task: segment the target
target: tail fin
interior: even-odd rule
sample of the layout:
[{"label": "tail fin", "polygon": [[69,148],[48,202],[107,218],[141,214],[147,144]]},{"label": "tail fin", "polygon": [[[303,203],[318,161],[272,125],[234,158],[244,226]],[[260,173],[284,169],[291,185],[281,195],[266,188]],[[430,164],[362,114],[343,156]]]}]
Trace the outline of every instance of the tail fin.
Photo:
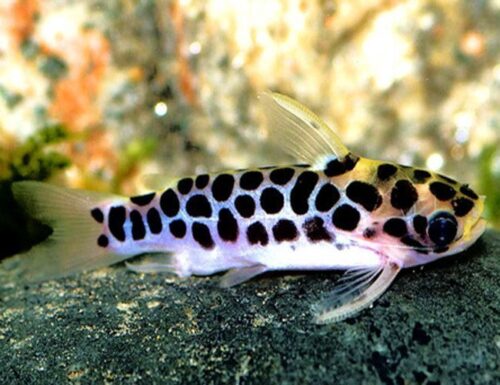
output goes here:
[{"label": "tail fin", "polygon": [[[44,241],[27,252],[8,259],[2,263],[2,267],[9,270],[7,280],[13,281],[35,282],[68,275],[85,270],[106,266],[125,259],[130,256],[115,254],[104,248],[97,245],[97,239],[102,231],[102,224],[97,223],[90,215],[90,210],[105,200],[109,200],[111,196],[102,194],[80,190],[73,190],[39,182],[25,181],[12,184],[12,190],[15,198],[30,216],[53,228],[53,233]],[[113,199],[123,199],[118,196]]]}]

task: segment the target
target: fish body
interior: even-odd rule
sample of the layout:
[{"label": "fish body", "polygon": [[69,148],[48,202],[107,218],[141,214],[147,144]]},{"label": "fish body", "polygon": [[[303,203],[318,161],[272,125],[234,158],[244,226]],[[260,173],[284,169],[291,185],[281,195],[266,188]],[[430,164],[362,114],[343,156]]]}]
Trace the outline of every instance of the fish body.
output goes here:
[{"label": "fish body", "polygon": [[226,271],[221,286],[233,286],[268,271],[285,270],[348,270],[329,298],[315,306],[315,322],[322,323],[337,321],[353,315],[370,304],[385,291],[401,269],[426,263],[465,250],[482,234],[486,223],[481,218],[484,199],[467,186],[440,174],[393,163],[362,158],[350,152],[327,125],[309,110],[283,95],[265,93],[263,103],[277,141],[304,163],[289,166],[267,167],[182,178],[159,190],[130,198],[98,195],[87,192],[69,190],[35,182],[21,182],[13,185],[14,194],[30,214],[54,227],[54,233],[48,240],[17,258],[19,276],[32,280],[40,280],[106,265],[141,254],[148,254],[140,264],[126,264],[136,272],[173,272],[179,276],[206,275]]},{"label": "fish body", "polygon": [[[94,213],[105,224],[101,240],[105,246],[116,251],[127,250],[132,254],[167,251],[181,256],[176,273],[181,276],[198,275],[208,275],[222,271],[262,265],[268,270],[307,270],[344,269],[354,266],[372,266],[378,263],[379,257],[366,245],[367,254],[361,255],[353,245],[353,228],[363,225],[365,215],[361,210],[339,216],[348,206],[342,205],[347,199],[342,189],[335,186],[330,178],[306,165],[244,170],[239,172],[210,175],[206,174],[179,180],[172,188],[135,197],[121,205],[111,202],[95,209]],[[336,225],[331,222],[335,207],[341,207],[335,217]],[[125,221],[117,220],[117,214],[126,211]]]}]

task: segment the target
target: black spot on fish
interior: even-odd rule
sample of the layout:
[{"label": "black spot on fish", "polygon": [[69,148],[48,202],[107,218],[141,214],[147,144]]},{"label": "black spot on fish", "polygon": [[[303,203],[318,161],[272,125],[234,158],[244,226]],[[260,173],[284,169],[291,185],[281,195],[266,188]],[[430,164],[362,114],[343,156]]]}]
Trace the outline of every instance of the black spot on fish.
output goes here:
[{"label": "black spot on fish", "polygon": [[409,236],[404,236],[401,240],[402,243],[414,249],[418,252],[422,254],[428,254],[428,252],[425,248],[425,246],[411,237]]},{"label": "black spot on fish", "polygon": [[136,210],[132,210],[130,213],[130,218],[132,226],[132,238],[135,240],[143,240],[146,234],[146,231],[141,213],[140,212]]},{"label": "black spot on fish", "polygon": [[415,215],[413,219],[413,226],[416,232],[423,238],[425,238],[427,230],[427,219],[425,216],[419,215]]},{"label": "black spot on fish", "polygon": [[235,179],[233,175],[227,174],[219,174],[214,180],[211,187],[213,196],[216,200],[220,202],[225,201],[229,198],[233,190]]},{"label": "black spot on fish", "polygon": [[364,182],[357,181],[353,181],[347,186],[346,193],[347,197],[352,201],[359,204],[364,207],[368,211],[373,211],[379,207],[382,203],[382,198],[380,194],[376,188],[372,185]]},{"label": "black spot on fish", "polygon": [[153,207],[153,208],[149,209],[147,213],[147,220],[148,226],[152,234],[157,234],[161,233],[163,227],[160,215],[157,209]]},{"label": "black spot on fish", "polygon": [[431,177],[431,175],[428,171],[417,169],[413,171],[413,176],[414,182],[419,184],[424,183]]},{"label": "black spot on fish", "polygon": [[348,204],[344,204],[336,208],[332,216],[332,222],[334,226],[342,230],[350,231],[354,230],[357,226],[360,220],[360,214],[358,210]]},{"label": "black spot on fish", "polygon": [[304,171],[298,177],[294,186],[291,191],[290,196],[290,203],[293,210],[296,214],[301,215],[306,213],[309,208],[308,199],[319,179],[317,173],[310,171]]},{"label": "black spot on fish", "polygon": [[169,188],[161,195],[160,200],[160,206],[164,214],[169,217],[174,217],[178,213],[180,208],[180,204],[179,199],[173,189]]},{"label": "black spot on fish", "polygon": [[457,198],[452,201],[452,206],[454,210],[455,215],[459,216],[457,217],[462,217],[469,213],[471,209],[472,209],[474,205],[473,201],[467,198]]},{"label": "black spot on fish", "polygon": [[457,182],[457,181],[451,178],[441,174],[438,174],[439,177],[446,182],[453,185],[458,183]]},{"label": "black spot on fish", "polygon": [[263,180],[263,176],[262,172],[258,171],[248,171],[241,175],[239,183],[241,188],[247,190],[254,190],[258,188],[262,182]]},{"label": "black spot on fish", "polygon": [[184,178],[180,180],[179,180],[177,184],[177,189],[179,192],[179,193],[184,195],[189,194],[193,186],[193,179],[191,178]]},{"label": "black spot on fish", "polygon": [[460,192],[470,198],[474,200],[476,200],[479,198],[477,194],[471,189],[470,189],[468,185],[462,185],[460,188]]},{"label": "black spot on fish", "polygon": [[293,221],[284,219],[282,219],[275,224],[272,229],[273,235],[276,241],[279,242],[288,241],[292,241],[298,237],[297,229]]},{"label": "black spot on fish", "polygon": [[197,194],[190,197],[186,204],[186,210],[189,215],[193,217],[211,217],[212,213],[212,208],[210,203],[206,196],[199,194]]},{"label": "black spot on fish", "polygon": [[284,204],[284,198],[281,192],[275,188],[271,187],[266,187],[262,192],[260,198],[260,204],[264,211],[269,214],[275,214],[279,212],[283,208]]},{"label": "black spot on fish", "polygon": [[131,202],[139,206],[145,206],[149,204],[154,198],[156,194],[155,192],[152,192],[147,194],[131,197],[130,200]]},{"label": "black spot on fish", "polygon": [[263,246],[267,245],[269,241],[269,237],[266,229],[261,222],[256,222],[252,224],[247,228],[247,238],[250,244],[254,245],[255,244],[259,244]]},{"label": "black spot on fish", "polygon": [[353,170],[360,158],[356,156],[349,153],[341,161],[337,158],[332,160],[328,162],[324,171],[325,175],[329,177],[339,176],[347,172]]},{"label": "black spot on fish", "polygon": [[363,237],[369,239],[373,238],[376,234],[376,230],[374,228],[368,227],[363,232]]},{"label": "black spot on fish", "polygon": [[316,196],[315,203],[316,209],[321,212],[327,212],[337,203],[340,198],[340,194],[337,188],[333,184],[327,183],[321,187]]},{"label": "black spot on fish", "polygon": [[103,223],[104,219],[104,215],[101,209],[99,208],[93,208],[90,213],[94,220],[99,223]]},{"label": "black spot on fish", "polygon": [[391,191],[391,204],[394,208],[402,210],[406,212],[415,204],[418,199],[418,195],[417,191],[413,185],[409,181],[405,180],[400,180],[395,183],[395,185]]},{"label": "black spot on fish", "polygon": [[438,246],[447,246],[454,240],[457,233],[458,227],[458,223],[453,215],[445,211],[439,211],[429,220],[428,233],[430,239]]},{"label": "black spot on fish", "polygon": [[98,246],[103,247],[103,248],[108,246],[109,244],[109,240],[107,236],[103,234],[102,234],[98,237],[97,242]]},{"label": "black spot on fish", "polygon": [[396,174],[398,168],[391,164],[386,163],[378,166],[377,171],[377,176],[379,180],[384,181],[388,180],[389,179]]},{"label": "black spot on fish", "polygon": [[219,212],[217,227],[218,232],[221,239],[227,241],[233,242],[237,240],[239,231],[237,222],[230,210],[226,208],[222,208]]},{"label": "black spot on fish", "polygon": [[285,168],[281,168],[273,170],[270,174],[269,177],[271,181],[272,182],[279,185],[284,185],[288,183],[291,179],[295,173],[294,169],[287,167]]},{"label": "black spot on fish", "polygon": [[303,227],[305,233],[309,240],[313,242],[322,241],[330,241],[333,239],[329,233],[325,228],[323,219],[317,216],[313,217],[313,218],[309,219],[304,222]]},{"label": "black spot on fish", "polygon": [[440,182],[432,182],[429,187],[430,191],[438,200],[442,201],[446,201],[451,199],[455,196],[456,192],[454,188],[447,184]]},{"label": "black spot on fish", "polygon": [[390,218],[385,222],[383,227],[383,231],[388,234],[395,237],[401,237],[407,234],[407,228],[406,223],[403,219],[399,218]]},{"label": "black spot on fish", "polygon": [[126,235],[124,229],[124,225],[126,218],[126,210],[124,206],[117,206],[115,207],[111,207],[108,218],[108,224],[111,234],[119,241],[125,241]]},{"label": "black spot on fish", "polygon": [[208,174],[200,174],[202,175],[198,175],[195,180],[195,185],[197,189],[204,189],[208,184],[210,179]]},{"label": "black spot on fish", "polygon": [[249,218],[254,215],[256,206],[255,203],[254,199],[249,195],[244,194],[246,195],[240,195],[236,197],[235,202],[235,207],[238,212],[241,216],[245,218]]},{"label": "black spot on fish", "polygon": [[449,250],[449,247],[448,246],[445,246],[441,247],[436,247],[433,251],[436,253],[443,253]]},{"label": "black spot on fish", "polygon": [[197,222],[192,223],[192,232],[194,240],[200,244],[203,248],[208,249],[212,249],[215,245],[209,229],[205,224]]},{"label": "black spot on fish", "polygon": [[179,219],[172,221],[169,225],[169,229],[172,235],[177,238],[180,239],[184,238],[184,235],[185,237],[187,231],[187,227],[184,221],[180,219]]}]

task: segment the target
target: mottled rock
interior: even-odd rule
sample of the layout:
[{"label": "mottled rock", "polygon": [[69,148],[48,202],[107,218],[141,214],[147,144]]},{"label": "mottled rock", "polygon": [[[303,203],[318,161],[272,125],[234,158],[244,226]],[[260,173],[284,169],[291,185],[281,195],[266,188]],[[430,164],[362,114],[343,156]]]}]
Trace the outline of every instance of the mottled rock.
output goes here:
[{"label": "mottled rock", "polygon": [[219,384],[301,384],[305,382],[317,384],[499,384],[500,336],[497,331],[500,320],[500,270],[498,260],[500,253],[500,234],[489,231],[466,253],[424,267],[403,272],[384,296],[356,318],[327,326],[311,324],[310,305],[332,287],[339,273],[272,274],[231,289],[219,289],[217,277],[180,279],[168,276],[134,274],[119,266],[35,285],[0,287],[0,384],[104,383]]}]

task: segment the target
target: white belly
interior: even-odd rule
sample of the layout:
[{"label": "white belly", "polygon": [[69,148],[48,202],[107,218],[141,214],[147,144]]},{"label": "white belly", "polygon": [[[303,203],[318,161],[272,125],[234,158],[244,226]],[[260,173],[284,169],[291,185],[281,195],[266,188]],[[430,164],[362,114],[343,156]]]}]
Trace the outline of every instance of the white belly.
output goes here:
[{"label": "white belly", "polygon": [[361,267],[378,266],[381,262],[381,255],[373,250],[354,245],[342,244],[336,244],[321,242],[313,244],[306,242],[295,242],[256,248],[214,250],[209,252],[191,251],[178,256],[184,260],[186,270],[184,275],[209,275],[226,270],[257,265],[265,265],[268,271],[275,270],[324,270],[347,269],[353,267]]}]

